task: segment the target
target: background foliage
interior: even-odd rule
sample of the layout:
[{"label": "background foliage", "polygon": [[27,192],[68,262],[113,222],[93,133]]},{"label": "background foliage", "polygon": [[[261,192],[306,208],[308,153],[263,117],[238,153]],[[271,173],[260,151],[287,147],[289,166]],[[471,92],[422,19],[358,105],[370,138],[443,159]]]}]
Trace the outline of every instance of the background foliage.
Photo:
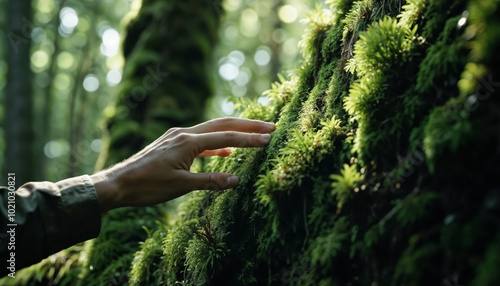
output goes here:
[{"label": "background foliage", "polygon": [[[430,0],[387,1],[365,0],[330,0],[307,14],[308,25],[299,44],[302,60],[291,74],[279,77],[264,94],[265,100],[238,93],[240,70],[255,77],[259,64],[270,45],[240,53],[220,52],[224,57],[216,64],[221,78],[227,81],[220,90],[231,90],[235,107],[246,117],[277,122],[269,147],[234,150],[230,157],[199,161],[195,171],[217,170],[237,174],[241,182],[237,188],[221,192],[193,192],[178,203],[153,208],[114,210],[104,217],[102,234],[95,240],[59,253],[24,271],[19,284],[144,285],[494,285],[499,284],[500,204],[497,163],[499,158],[499,115],[500,59],[496,56],[500,43],[499,0],[440,1]],[[225,34],[232,34],[226,16],[243,7],[239,19],[244,22],[258,6],[242,6],[240,1],[226,1],[223,6],[227,13],[220,24]],[[124,47],[128,65],[134,62],[133,50],[142,53],[141,44],[130,31]],[[163,3],[155,9],[144,5],[135,25],[154,11],[175,7]],[[141,68],[133,67],[138,72],[126,74],[124,86],[141,76]],[[198,47],[205,37],[185,37],[191,47]],[[152,45],[154,53],[164,55],[172,50]],[[112,144],[109,154],[126,155]],[[254,52],[254,62],[241,61],[241,54],[247,59]],[[148,38],[148,29],[141,29],[140,37]],[[258,92],[259,83],[245,91]],[[155,26],[157,21],[147,21],[147,27]],[[241,29],[242,36],[252,34]],[[148,138],[140,133],[137,140]],[[160,64],[174,64],[165,60]]]}]

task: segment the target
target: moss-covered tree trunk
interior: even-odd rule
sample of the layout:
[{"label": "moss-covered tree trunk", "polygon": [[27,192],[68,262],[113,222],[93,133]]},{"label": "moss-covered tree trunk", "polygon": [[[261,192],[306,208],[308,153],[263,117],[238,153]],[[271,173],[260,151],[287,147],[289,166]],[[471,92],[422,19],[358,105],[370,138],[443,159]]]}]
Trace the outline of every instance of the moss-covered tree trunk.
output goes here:
[{"label": "moss-covered tree trunk", "polygon": [[119,86],[120,92],[116,103],[106,110],[105,145],[97,167],[99,169],[127,158],[158,137],[171,127],[178,126],[188,126],[196,124],[203,120],[205,100],[213,93],[211,65],[213,48],[217,38],[219,22],[222,10],[220,1],[201,1],[197,0],[181,1],[167,1],[145,0],[137,18],[128,25],[126,38],[123,46],[126,63],[123,73],[123,81]]},{"label": "moss-covered tree trunk", "polygon": [[149,273],[162,272],[162,283],[190,285],[498,285],[500,280],[497,269],[500,261],[500,185],[496,163],[500,158],[500,92],[499,63],[500,4],[499,0],[450,2],[428,0],[388,1],[365,0],[355,1],[330,1],[329,10],[319,9],[310,16],[310,26],[302,41],[304,61],[290,80],[275,85],[268,93],[273,103],[269,106],[243,104],[243,116],[275,121],[277,126],[268,148],[235,150],[229,158],[218,158],[205,165],[206,169],[235,173],[241,178],[237,189],[217,193],[193,192],[178,209],[179,216],[147,239],[136,254],[132,265],[131,280],[136,286],[149,280]]}]

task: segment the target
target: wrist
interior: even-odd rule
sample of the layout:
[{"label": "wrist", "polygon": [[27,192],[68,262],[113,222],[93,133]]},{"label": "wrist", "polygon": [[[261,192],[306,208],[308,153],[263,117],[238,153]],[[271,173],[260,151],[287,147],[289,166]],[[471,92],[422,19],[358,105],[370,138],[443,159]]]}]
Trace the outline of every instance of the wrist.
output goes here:
[{"label": "wrist", "polygon": [[120,189],[120,185],[119,181],[109,170],[105,170],[97,173],[90,176],[94,184],[95,189],[98,196],[99,206],[101,213],[117,208],[121,207],[121,201],[122,201]]}]

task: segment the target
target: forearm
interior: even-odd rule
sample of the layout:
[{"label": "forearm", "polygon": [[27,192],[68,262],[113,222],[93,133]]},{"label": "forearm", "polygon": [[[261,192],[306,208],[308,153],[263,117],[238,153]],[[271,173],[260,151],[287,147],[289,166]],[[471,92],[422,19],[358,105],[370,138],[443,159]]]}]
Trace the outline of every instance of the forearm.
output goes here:
[{"label": "forearm", "polygon": [[[51,254],[75,244],[99,236],[101,220],[98,199],[91,180],[88,176],[80,176],[55,183],[47,182],[36,182],[25,184],[15,191],[15,220],[11,222],[14,226],[7,226],[7,213],[8,191],[4,188],[0,189],[1,201],[0,208],[4,221],[0,227],[2,235],[13,227],[15,245],[15,249],[9,248],[10,237],[0,237],[0,250],[3,266],[6,261],[5,257],[9,256],[12,251],[16,258],[15,268],[18,270],[37,262]],[[0,273],[5,274],[6,268],[2,266]]]}]

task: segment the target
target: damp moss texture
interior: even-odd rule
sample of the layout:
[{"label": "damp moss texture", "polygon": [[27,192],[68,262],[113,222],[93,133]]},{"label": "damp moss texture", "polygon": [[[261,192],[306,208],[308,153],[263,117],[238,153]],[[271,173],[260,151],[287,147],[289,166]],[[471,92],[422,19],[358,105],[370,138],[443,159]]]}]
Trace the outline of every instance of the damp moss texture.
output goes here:
[{"label": "damp moss texture", "polygon": [[269,146],[262,149],[238,149],[229,157],[205,161],[200,171],[221,171],[239,175],[240,185],[235,189],[219,192],[193,192],[177,208],[177,216],[159,226],[138,249],[130,266],[129,282],[133,285],[497,285],[500,281],[500,190],[498,161],[500,157],[499,53],[500,33],[500,1],[366,0],[359,1],[331,0],[308,15],[309,27],[300,43],[304,60],[289,78],[274,84],[266,94],[272,101],[267,107],[248,100],[236,101],[242,117],[272,121],[277,125]]},{"label": "damp moss texture", "polygon": [[[360,0],[329,0],[308,15],[309,26],[300,43],[304,59],[290,77],[275,83],[265,94],[272,100],[265,106],[250,100],[236,101],[242,117],[272,121],[277,125],[267,148],[236,149],[228,158],[205,159],[198,166],[200,171],[217,171],[233,173],[240,177],[238,188],[217,192],[199,191],[189,194],[168,219],[158,215],[162,208],[150,209],[148,214],[138,218],[131,214],[115,213],[120,221],[141,219],[147,226],[147,239],[131,246],[135,250],[127,258],[113,259],[112,251],[132,241],[125,230],[118,234],[105,231],[90,247],[100,249],[96,265],[87,262],[84,273],[99,272],[89,283],[97,285],[359,285],[500,285],[500,119],[500,0],[445,1],[429,0]],[[113,265],[127,273],[120,282],[100,270]]]}]

